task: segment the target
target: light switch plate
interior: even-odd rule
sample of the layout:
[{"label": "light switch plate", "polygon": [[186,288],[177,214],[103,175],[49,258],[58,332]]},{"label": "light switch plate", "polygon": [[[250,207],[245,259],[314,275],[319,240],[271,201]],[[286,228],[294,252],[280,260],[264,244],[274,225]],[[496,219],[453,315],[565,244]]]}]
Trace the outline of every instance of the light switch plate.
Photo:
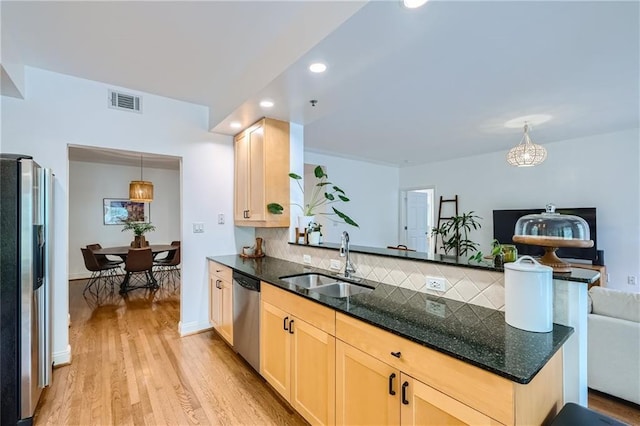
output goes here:
[{"label": "light switch plate", "polygon": [[204,223],[200,222],[194,222],[193,225],[193,233],[204,233]]},{"label": "light switch plate", "polygon": [[304,255],[303,256],[303,263],[306,264],[311,264],[311,256],[306,254]]},{"label": "light switch plate", "polygon": [[335,259],[331,259],[330,264],[330,268],[336,270],[340,270],[341,268],[341,263],[340,261]]}]

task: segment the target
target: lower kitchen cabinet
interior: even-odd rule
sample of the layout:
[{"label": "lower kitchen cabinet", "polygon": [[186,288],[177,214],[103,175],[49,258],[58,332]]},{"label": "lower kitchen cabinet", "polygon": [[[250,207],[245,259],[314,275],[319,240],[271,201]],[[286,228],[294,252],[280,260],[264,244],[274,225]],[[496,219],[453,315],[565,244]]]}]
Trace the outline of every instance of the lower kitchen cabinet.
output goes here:
[{"label": "lower kitchen cabinet", "polygon": [[232,270],[227,267],[211,261],[209,263],[209,281],[210,293],[209,316],[210,322],[216,331],[231,345],[233,345],[233,309]]},{"label": "lower kitchen cabinet", "polygon": [[312,308],[310,320],[314,320],[319,308],[326,309],[326,314],[335,318],[335,313],[312,302],[305,301],[294,296],[297,300],[297,306],[288,305],[288,297],[278,298],[280,291],[263,282],[261,308],[261,358],[260,373],[275,390],[279,393],[311,424],[333,424],[335,420],[335,337],[327,332],[313,325],[304,319],[305,303],[310,303]]}]

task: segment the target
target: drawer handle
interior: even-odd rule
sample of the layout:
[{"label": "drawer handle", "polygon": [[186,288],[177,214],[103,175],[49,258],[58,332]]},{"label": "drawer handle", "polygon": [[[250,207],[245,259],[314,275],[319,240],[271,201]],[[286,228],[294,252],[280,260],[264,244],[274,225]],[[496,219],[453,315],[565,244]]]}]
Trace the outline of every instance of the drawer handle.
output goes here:
[{"label": "drawer handle", "polygon": [[401,356],[401,352],[399,351],[397,352],[391,352],[391,355],[397,358],[400,358]]},{"label": "drawer handle", "polygon": [[217,281],[216,279],[216,288],[221,289],[223,288],[220,286],[221,282],[222,281],[218,279]]},{"label": "drawer handle", "polygon": [[396,393],[393,389],[393,382],[397,374],[393,373],[389,376],[389,394],[392,395],[396,395]]},{"label": "drawer handle", "polygon": [[409,404],[409,402],[406,398],[406,390],[409,385],[409,382],[405,381],[402,385],[402,404],[407,405]]},{"label": "drawer handle", "polygon": [[294,334],[293,330],[293,326],[294,320],[291,320],[289,323],[289,330],[288,330],[290,334]]},{"label": "drawer handle", "polygon": [[283,328],[285,331],[289,331],[288,329],[287,322],[289,318],[288,316],[284,318],[283,323]]}]

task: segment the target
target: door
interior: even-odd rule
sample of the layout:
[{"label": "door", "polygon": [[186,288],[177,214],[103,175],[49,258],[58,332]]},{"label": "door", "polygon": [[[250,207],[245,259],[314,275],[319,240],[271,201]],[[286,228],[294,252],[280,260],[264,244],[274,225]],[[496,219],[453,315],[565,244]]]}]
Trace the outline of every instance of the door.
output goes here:
[{"label": "door", "polygon": [[237,136],[235,142],[235,198],[234,217],[235,221],[241,221],[246,220],[246,213],[249,208],[249,169],[250,165],[249,154],[249,140],[246,136],[246,132]]},{"label": "door", "polygon": [[249,194],[249,217],[252,221],[259,220],[265,220],[266,203],[265,198],[265,168],[264,159],[265,155],[264,150],[265,146],[264,139],[264,126],[259,126],[249,132],[249,186],[248,190]]},{"label": "door", "polygon": [[487,416],[403,373],[401,379],[401,398],[402,406],[401,413],[402,425],[417,425],[434,426],[449,425],[453,426],[462,425],[498,425],[499,423]]},{"label": "door", "polygon": [[335,337],[299,319],[294,317],[289,326],[291,333],[292,368],[291,373],[291,404],[304,418],[312,424],[319,424],[323,425],[335,423]]},{"label": "door", "polygon": [[222,315],[221,298],[221,291],[219,288],[222,282],[217,276],[211,275],[209,276],[210,286],[210,321],[213,327],[217,330],[219,330],[222,322],[221,315]]},{"label": "door", "polygon": [[290,397],[290,386],[291,368],[289,326],[291,318],[286,312],[266,302],[261,302],[260,331],[260,373],[271,385],[280,394],[288,401]]},{"label": "door", "polygon": [[336,344],[336,425],[398,425],[400,421],[400,372],[383,362],[339,340]]},{"label": "door", "polygon": [[220,313],[219,318],[219,332],[224,339],[231,345],[233,345],[233,302],[232,298],[233,292],[232,284],[226,281],[221,281],[220,288],[218,291],[219,299],[220,299],[219,304]]},{"label": "door", "polygon": [[429,240],[430,234],[428,225],[429,205],[429,193],[421,191],[407,191],[407,216],[406,220],[407,226],[407,247],[412,248],[419,252],[428,252],[429,248]]}]

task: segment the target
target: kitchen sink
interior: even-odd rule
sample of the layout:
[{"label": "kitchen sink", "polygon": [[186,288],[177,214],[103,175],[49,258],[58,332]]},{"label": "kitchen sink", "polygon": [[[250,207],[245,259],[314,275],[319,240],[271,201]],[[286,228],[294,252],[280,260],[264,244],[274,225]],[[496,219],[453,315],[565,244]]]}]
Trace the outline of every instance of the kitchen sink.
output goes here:
[{"label": "kitchen sink", "polygon": [[339,281],[331,284],[328,284],[314,288],[310,288],[309,291],[321,294],[328,296],[339,298],[343,298],[362,293],[369,293],[373,291],[373,288],[367,287],[366,286]]},{"label": "kitchen sink", "polygon": [[333,284],[337,282],[337,278],[326,275],[315,273],[306,273],[308,274],[303,274],[291,276],[280,277],[281,280],[287,282],[292,285],[302,288],[311,289],[320,286],[329,284]]}]

